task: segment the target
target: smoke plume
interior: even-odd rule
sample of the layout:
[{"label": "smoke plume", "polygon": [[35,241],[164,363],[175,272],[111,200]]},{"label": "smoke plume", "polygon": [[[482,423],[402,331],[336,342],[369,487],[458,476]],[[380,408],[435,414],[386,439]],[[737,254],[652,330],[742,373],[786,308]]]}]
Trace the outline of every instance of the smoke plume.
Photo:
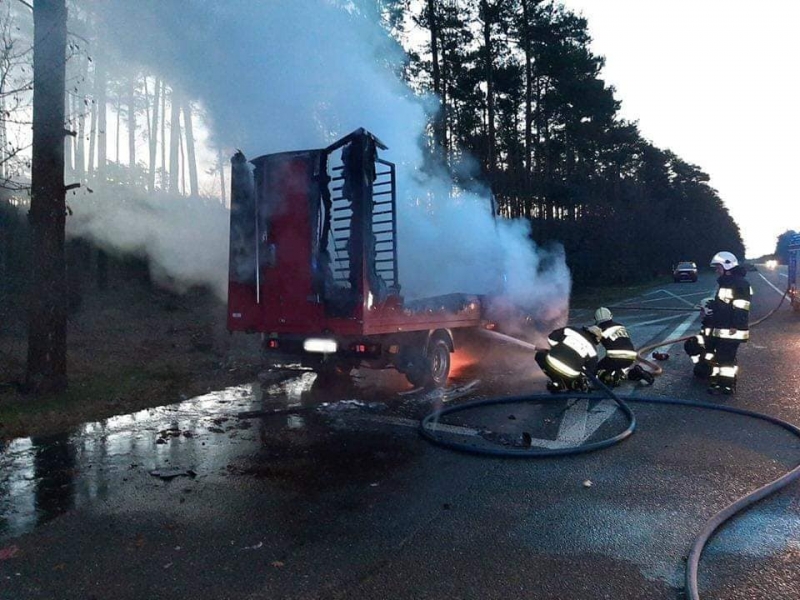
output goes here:
[{"label": "smoke plume", "polygon": [[[361,126],[370,131],[390,147],[380,155],[398,165],[399,276],[405,298],[412,298],[452,292],[481,293],[503,291],[519,306],[544,310],[546,319],[562,314],[568,302],[570,279],[562,252],[538,250],[530,240],[528,223],[493,218],[489,193],[453,192],[453,182],[425,165],[420,139],[437,104],[435,98],[414,94],[398,75],[406,58],[402,49],[383,29],[374,2],[349,0],[224,0],[185,0],[178,2],[139,0],[132,2],[91,2],[102,35],[101,48],[112,49],[116,62],[142,65],[148,72],[157,73],[204,107],[214,144],[228,149],[239,148],[250,158],[274,152],[322,147]],[[124,193],[125,211],[107,208],[120,205],[120,193],[86,205],[78,230],[110,244],[138,247],[173,278],[190,282],[205,280],[224,295],[227,264],[227,216],[205,204],[193,209],[184,201],[169,209],[149,207],[142,192]]]}]

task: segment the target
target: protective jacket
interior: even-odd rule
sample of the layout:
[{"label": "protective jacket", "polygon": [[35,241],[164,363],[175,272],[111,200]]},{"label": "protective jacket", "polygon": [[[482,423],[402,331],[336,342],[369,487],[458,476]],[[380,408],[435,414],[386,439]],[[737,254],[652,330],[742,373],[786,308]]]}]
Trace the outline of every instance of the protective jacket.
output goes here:
[{"label": "protective jacket", "polygon": [[707,306],[712,311],[703,320],[703,333],[712,338],[742,342],[749,341],[749,316],[751,303],[752,289],[745,276],[746,272],[742,266],[736,266],[718,278],[719,287],[713,301]]},{"label": "protective jacket", "polygon": [[545,359],[547,367],[553,370],[563,377],[570,379],[579,377],[584,370],[588,373],[594,374],[597,367],[597,354],[596,347],[597,341],[592,333],[583,329],[577,329],[569,327],[564,327],[551,332],[548,338],[550,349]]},{"label": "protective jacket", "polygon": [[612,320],[607,320],[597,324],[602,333],[600,341],[605,350],[605,357],[613,364],[613,368],[624,368],[631,365],[638,357],[629,334],[624,326]]}]

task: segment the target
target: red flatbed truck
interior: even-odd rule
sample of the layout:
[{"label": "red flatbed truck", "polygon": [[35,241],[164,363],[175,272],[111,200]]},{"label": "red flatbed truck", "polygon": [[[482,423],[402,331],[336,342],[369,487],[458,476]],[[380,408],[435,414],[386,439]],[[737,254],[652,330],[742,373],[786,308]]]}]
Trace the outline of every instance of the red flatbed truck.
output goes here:
[{"label": "red flatbed truck", "polygon": [[451,294],[406,302],[400,292],[398,272],[395,165],[377,156],[386,147],[370,132],[360,128],[325,148],[265,155],[248,162],[240,151],[232,158],[229,280],[227,326],[230,331],[262,334],[264,357],[268,363],[297,363],[321,373],[349,372],[353,367],[396,368],[415,386],[440,387],[446,384],[450,368],[450,353],[484,324],[481,295]]}]

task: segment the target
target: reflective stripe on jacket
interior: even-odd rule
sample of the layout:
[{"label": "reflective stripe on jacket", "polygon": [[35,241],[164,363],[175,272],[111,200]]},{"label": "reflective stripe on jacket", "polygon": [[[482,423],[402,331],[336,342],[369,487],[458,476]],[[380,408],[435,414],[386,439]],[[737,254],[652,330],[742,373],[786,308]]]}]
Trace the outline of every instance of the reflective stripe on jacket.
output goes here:
[{"label": "reflective stripe on jacket", "polygon": [[751,304],[752,289],[745,276],[746,271],[740,265],[718,277],[719,287],[711,306],[712,314],[703,322],[705,334],[715,338],[745,342],[749,339],[749,316]]},{"label": "reflective stripe on jacket", "polygon": [[595,372],[597,361],[597,353],[595,344],[590,334],[568,327],[564,327],[554,331],[547,337],[551,347],[545,360],[549,366],[566,377],[573,378],[578,376],[583,369],[593,373]]},{"label": "reflective stripe on jacket", "polygon": [[629,334],[624,326],[612,320],[597,323],[602,332],[601,342],[606,351],[606,356],[612,359],[616,359],[634,361],[638,357]]}]

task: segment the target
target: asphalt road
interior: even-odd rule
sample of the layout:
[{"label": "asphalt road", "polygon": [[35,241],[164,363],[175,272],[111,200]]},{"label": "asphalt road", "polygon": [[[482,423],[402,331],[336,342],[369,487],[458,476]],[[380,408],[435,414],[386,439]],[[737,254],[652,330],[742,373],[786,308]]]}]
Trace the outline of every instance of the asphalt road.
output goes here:
[{"label": "asphalt road", "polygon": [[[0,600],[50,599],[233,598],[402,598],[671,599],[682,598],[685,559],[697,531],[722,507],[800,464],[800,441],[776,426],[750,418],[702,408],[632,403],[639,426],[629,439],[603,451],[558,458],[516,459],[490,458],[456,452],[428,443],[417,434],[419,419],[437,406],[511,395],[544,393],[544,380],[527,349],[497,343],[479,365],[459,355],[447,390],[438,393],[413,390],[395,373],[358,373],[354,386],[318,390],[312,374],[276,379],[86,426],[57,438],[15,440],[0,455]],[[702,555],[699,584],[702,599],[800,599],[800,486],[796,482],[728,522]],[[683,399],[746,408],[800,424],[800,316],[784,305],[753,329],[751,342],[739,351],[741,376],[736,396],[708,396],[679,344],[658,349],[669,354],[653,387],[624,384],[621,396]],[[598,394],[597,400],[561,398],[484,407],[448,416],[441,433],[482,446],[518,447],[526,434],[535,448],[564,448],[615,435],[628,424],[614,404]],[[715,290],[714,274],[705,272],[697,283],[668,284],[613,309],[640,347],[692,333],[700,326],[691,307]],[[754,289],[753,322],[775,309],[786,286],[785,272],[761,270],[748,275]],[[590,313],[573,312],[571,322],[589,323]]]}]

